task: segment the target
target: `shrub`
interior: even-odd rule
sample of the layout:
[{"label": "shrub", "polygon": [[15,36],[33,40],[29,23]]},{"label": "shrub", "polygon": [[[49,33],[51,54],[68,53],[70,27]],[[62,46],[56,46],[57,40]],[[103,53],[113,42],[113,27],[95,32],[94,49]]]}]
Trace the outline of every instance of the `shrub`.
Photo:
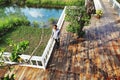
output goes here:
[{"label": "shrub", "polygon": [[103,11],[101,10],[96,10],[96,14],[101,17],[103,15]]},{"label": "shrub", "polygon": [[21,53],[25,51],[28,47],[29,43],[29,41],[22,41],[17,44],[16,44],[11,45],[13,46],[13,50],[11,54],[10,59],[14,62],[19,62],[20,57],[18,56],[22,54]]},{"label": "shrub", "polygon": [[56,24],[57,23],[57,19],[56,19],[52,17],[52,18],[49,19],[50,24]]},{"label": "shrub", "polygon": [[82,30],[85,24],[86,26],[89,22],[90,17],[87,15],[86,11],[84,6],[81,7],[67,7],[66,14],[66,20],[70,23],[67,27],[67,31],[70,32],[75,33],[79,36],[77,37],[83,37],[81,36],[85,34],[83,34],[84,32]]},{"label": "shrub", "polygon": [[17,26],[25,25],[29,25],[30,23],[26,18],[14,16],[9,16],[11,17],[5,17],[5,18],[0,20],[0,36],[1,36],[7,32],[7,31],[15,29]]},{"label": "shrub", "polygon": [[39,27],[39,23],[37,21],[33,21],[33,26],[35,27]]},{"label": "shrub", "polygon": [[70,32],[78,34],[80,29],[80,26],[78,22],[74,20],[75,21],[71,22],[69,26],[67,26],[67,31]]}]

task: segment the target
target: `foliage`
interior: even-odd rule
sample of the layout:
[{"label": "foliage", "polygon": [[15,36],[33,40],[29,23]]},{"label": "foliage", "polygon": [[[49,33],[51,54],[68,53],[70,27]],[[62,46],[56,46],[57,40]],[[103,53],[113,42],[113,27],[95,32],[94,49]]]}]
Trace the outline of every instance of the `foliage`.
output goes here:
[{"label": "foliage", "polygon": [[101,17],[103,15],[103,11],[101,10],[96,10],[96,14]]},{"label": "foliage", "polygon": [[5,4],[6,1],[4,0],[0,0],[0,5],[3,4]]},{"label": "foliage", "polygon": [[57,19],[56,19],[52,17],[53,18],[49,18],[50,25],[51,24],[56,24],[57,23]]},{"label": "foliage", "polygon": [[12,30],[16,28],[18,26],[25,25],[29,25],[30,24],[28,20],[27,19],[23,17],[15,16],[12,15],[8,17],[4,17],[4,20],[2,17],[0,20],[0,36],[1,36],[10,30]]},{"label": "foliage", "polygon": [[73,6],[74,5],[75,6],[84,5],[85,0],[11,0],[10,2],[14,4],[15,3],[18,5],[22,6],[25,5],[32,7],[53,7],[60,8],[66,6]]},{"label": "foliage", "polygon": [[80,6],[82,7],[67,7],[66,14],[66,19],[64,19],[70,23],[67,27],[67,31],[70,32],[75,33],[79,36],[82,36],[83,33],[82,30],[85,24],[86,26],[89,22],[90,17],[88,15],[86,12],[86,10],[84,6]]},{"label": "foliage", "polygon": [[13,43],[15,44],[12,44],[13,48],[13,50],[10,57],[13,62],[19,62],[20,57],[18,56],[22,54],[21,53],[25,51],[28,47],[29,43],[29,41],[22,41],[17,44]]},{"label": "foliage", "polygon": [[[20,26],[15,29],[17,30],[13,30],[13,31],[8,33],[5,35],[1,37],[0,43],[0,47],[5,47],[6,49],[6,51],[11,52],[12,50],[12,46],[11,48],[12,44],[8,46],[8,43],[16,43],[26,40],[29,41],[29,45],[30,47],[26,49],[23,53],[29,55],[31,54],[34,49],[38,44],[41,37],[42,32],[42,28],[35,27],[29,26]],[[45,35],[43,37],[43,41],[41,45],[37,51],[36,51],[34,55],[39,56],[41,56],[44,50],[49,39],[51,34],[51,30],[53,29],[50,28],[44,28],[44,31]],[[14,41],[14,42],[11,41],[11,39]],[[43,24],[44,26],[44,23],[40,23]]]},{"label": "foliage", "polygon": [[10,75],[12,76],[7,75],[6,74],[2,80],[15,80],[15,74]]},{"label": "foliage", "polygon": [[[8,37],[7,42],[9,45],[10,46],[13,48],[11,54],[11,55],[10,57],[11,61],[15,62],[19,62],[20,57],[18,56],[21,55],[21,53],[25,51],[28,47],[29,43],[29,41],[25,41],[25,40],[18,43],[16,43],[9,38]],[[0,52],[2,52],[3,53],[5,49],[4,48],[0,48]]]},{"label": "foliage", "polygon": [[78,22],[74,20],[73,20],[69,26],[67,26],[67,30],[68,32],[77,33],[77,35],[80,29],[80,26]]},{"label": "foliage", "polygon": [[34,21],[33,24],[34,27],[39,27],[39,23],[36,21]]},{"label": "foliage", "polygon": [[0,56],[2,55],[1,52],[2,54],[5,50],[5,48],[0,48]]},{"label": "foliage", "polygon": [[[13,41],[10,41],[10,39],[8,39],[8,43],[12,42],[11,44],[12,44],[13,50],[12,52],[10,58],[13,62],[18,62],[20,58],[19,56],[21,52],[25,51],[26,48],[28,47],[29,44],[29,41],[21,41],[21,42],[19,42],[18,44],[13,43]],[[15,80],[15,74],[7,74],[1,80]],[[2,56],[5,50],[5,48],[0,48],[0,59],[2,59]],[[7,65],[8,69],[10,70],[10,73],[12,68],[9,65]],[[4,65],[4,63],[0,65]],[[6,67],[5,65],[4,67]],[[1,60],[0,60],[1,61]]]},{"label": "foliage", "polygon": [[[2,56],[5,50],[5,48],[0,48],[0,61],[3,61],[2,58],[3,60]],[[0,62],[0,65],[4,64],[2,63],[4,62]]]}]

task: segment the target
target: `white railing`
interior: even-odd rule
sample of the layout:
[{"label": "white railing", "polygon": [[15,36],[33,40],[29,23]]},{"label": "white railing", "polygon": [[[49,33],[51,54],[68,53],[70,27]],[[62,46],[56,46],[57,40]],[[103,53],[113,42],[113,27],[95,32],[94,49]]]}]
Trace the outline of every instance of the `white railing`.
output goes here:
[{"label": "white railing", "polygon": [[[19,65],[23,66],[27,66],[31,67],[40,68],[46,69],[46,67],[50,58],[51,55],[54,47],[55,45],[55,41],[51,38],[50,38],[42,55],[43,56],[32,56],[32,58],[30,55],[26,55],[24,54],[20,55],[21,60],[22,59],[19,64]],[[4,52],[3,57],[3,62],[10,64],[18,64],[16,62],[12,62],[10,58],[10,53],[8,52]],[[62,27],[63,21],[64,23],[65,13],[66,7],[64,7],[64,9],[58,21],[57,25],[60,30]],[[31,57],[31,59],[29,58]]]},{"label": "white railing", "polygon": [[95,9],[98,10],[103,10],[102,4],[101,4],[100,0],[92,0],[94,1]]},{"label": "white railing", "polygon": [[[52,39],[54,38],[50,38],[46,47],[43,53],[42,57],[44,61],[43,64],[44,62],[44,67],[46,68],[48,62],[54,47],[55,43],[56,42]],[[66,7],[65,7],[61,15],[61,16],[58,21],[57,25],[60,30],[62,27],[63,21],[64,23],[65,13]]]},{"label": "white railing", "polygon": [[112,5],[112,7],[116,10],[117,10],[119,17],[120,15],[120,3],[119,3],[115,0],[108,0]]}]

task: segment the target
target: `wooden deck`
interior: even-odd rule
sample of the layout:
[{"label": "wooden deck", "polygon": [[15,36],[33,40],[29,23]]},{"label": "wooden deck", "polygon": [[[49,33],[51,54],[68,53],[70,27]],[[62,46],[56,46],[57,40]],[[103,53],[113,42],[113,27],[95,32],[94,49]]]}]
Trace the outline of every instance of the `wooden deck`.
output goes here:
[{"label": "wooden deck", "polygon": [[86,31],[85,40],[78,39],[74,40],[71,34],[67,33],[65,29],[68,24],[67,22],[64,23],[63,28],[61,34],[61,45],[60,49],[54,51],[50,59],[47,70],[38,69],[27,67],[25,67],[15,66],[15,68],[12,72],[16,74],[16,80],[120,80],[120,23],[115,23],[118,16],[117,16],[115,11],[113,10],[111,6],[107,1],[108,0],[100,0],[103,2],[104,10],[104,16],[99,20],[94,17],[92,17],[90,25],[85,27],[84,30]]}]

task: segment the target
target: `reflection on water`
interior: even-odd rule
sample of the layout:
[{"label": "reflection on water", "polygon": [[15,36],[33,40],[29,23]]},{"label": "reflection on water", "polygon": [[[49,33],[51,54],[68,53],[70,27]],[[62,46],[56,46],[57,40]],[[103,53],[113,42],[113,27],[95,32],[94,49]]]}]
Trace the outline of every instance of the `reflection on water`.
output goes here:
[{"label": "reflection on water", "polygon": [[53,9],[43,8],[29,8],[27,7],[21,8],[13,6],[9,7],[5,7],[4,9],[4,13],[5,15],[14,14],[18,14],[23,15],[32,23],[35,21],[41,23],[43,23],[48,24],[48,20],[51,18],[59,19],[60,16],[62,12],[62,9],[57,9],[51,8]]}]

